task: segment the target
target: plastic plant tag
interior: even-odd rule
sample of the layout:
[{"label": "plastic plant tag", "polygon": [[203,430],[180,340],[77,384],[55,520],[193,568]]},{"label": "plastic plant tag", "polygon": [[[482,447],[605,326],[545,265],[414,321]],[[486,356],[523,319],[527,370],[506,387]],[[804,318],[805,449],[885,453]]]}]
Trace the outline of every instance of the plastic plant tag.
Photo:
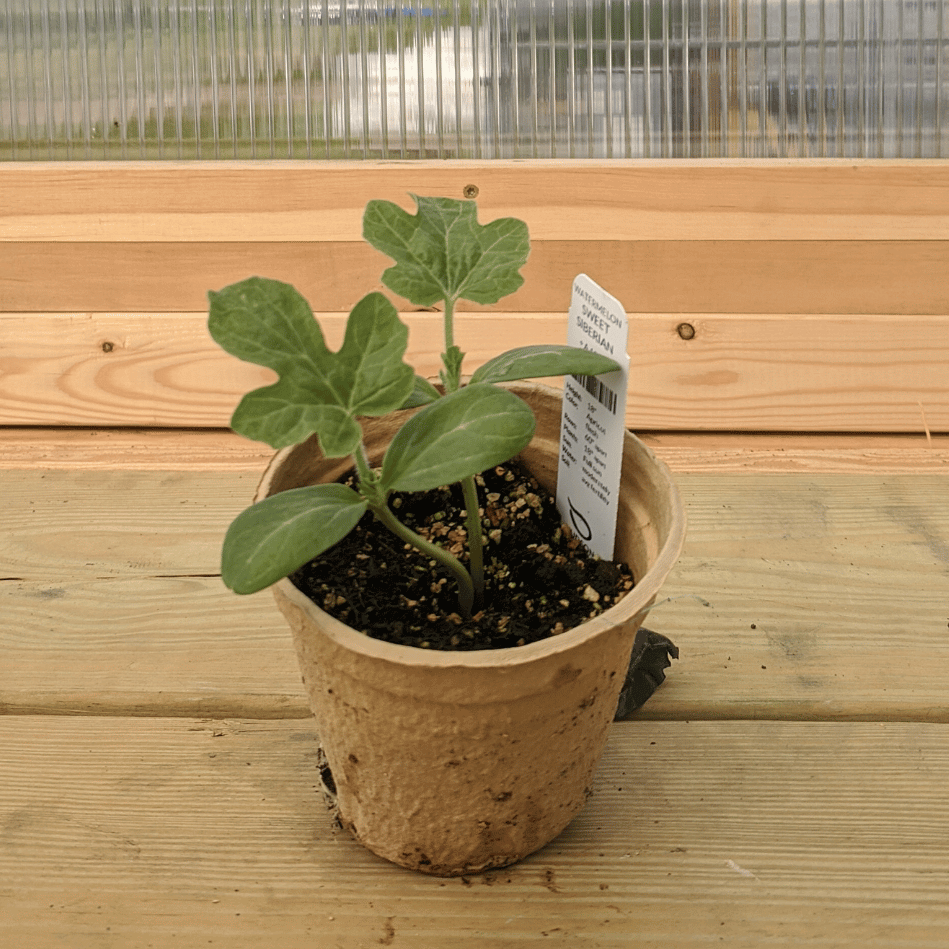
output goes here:
[{"label": "plastic plant tag", "polygon": [[627,353],[628,321],[622,305],[583,273],[574,279],[566,344],[606,354],[620,364],[621,370],[597,376],[565,376],[556,502],[562,517],[590,552],[605,560],[613,559],[625,421],[625,411],[630,359]]}]

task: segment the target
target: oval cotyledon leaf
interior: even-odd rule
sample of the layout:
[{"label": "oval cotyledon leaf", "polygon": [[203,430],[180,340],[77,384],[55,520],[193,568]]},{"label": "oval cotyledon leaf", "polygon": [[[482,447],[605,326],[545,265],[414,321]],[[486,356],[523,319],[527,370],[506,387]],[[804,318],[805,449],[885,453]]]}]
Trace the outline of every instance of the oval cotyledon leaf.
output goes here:
[{"label": "oval cotyledon leaf", "polygon": [[231,524],[225,537],[222,555],[222,579],[229,588],[240,594],[254,593],[289,575],[345,537],[356,526],[367,506],[366,499],[350,488],[337,482],[292,489],[269,497],[244,510]]},{"label": "oval cotyledon leaf", "polygon": [[383,460],[381,483],[386,490],[423,491],[456,482],[508,460],[526,447],[533,435],[536,423],[532,411],[523,400],[507,390],[483,382],[464,387],[425,407],[407,421],[395,435]]},{"label": "oval cotyledon leaf", "polygon": [[596,375],[618,370],[620,365],[608,356],[571,346],[550,344],[527,346],[507,351],[486,362],[472,374],[471,382],[490,382],[494,383],[532,378],[573,374],[578,375]]}]

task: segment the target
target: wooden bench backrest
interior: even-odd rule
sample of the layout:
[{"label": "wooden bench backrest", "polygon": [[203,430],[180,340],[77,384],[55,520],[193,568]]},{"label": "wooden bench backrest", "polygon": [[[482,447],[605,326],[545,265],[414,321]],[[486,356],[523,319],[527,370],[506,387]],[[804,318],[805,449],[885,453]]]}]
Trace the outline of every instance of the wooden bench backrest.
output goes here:
[{"label": "wooden bench backrest", "polygon": [[[272,375],[221,353],[206,334],[206,292],[253,274],[291,281],[308,298],[333,346],[341,341],[346,312],[362,295],[376,288],[388,260],[361,241],[361,211],[371,198],[388,198],[412,210],[411,193],[477,197],[481,221],[512,214],[527,221],[533,242],[522,290],[494,306],[458,318],[457,341],[468,352],[467,372],[502,349],[537,342],[563,342],[572,278],[583,271],[622,301],[630,316],[631,383],[626,422],[635,430],[896,432],[949,431],[949,164],[942,162],[498,162],[11,163],[0,167],[0,425],[225,427],[239,395]],[[411,329],[409,359],[422,373],[437,373],[441,316],[399,302]]]}]

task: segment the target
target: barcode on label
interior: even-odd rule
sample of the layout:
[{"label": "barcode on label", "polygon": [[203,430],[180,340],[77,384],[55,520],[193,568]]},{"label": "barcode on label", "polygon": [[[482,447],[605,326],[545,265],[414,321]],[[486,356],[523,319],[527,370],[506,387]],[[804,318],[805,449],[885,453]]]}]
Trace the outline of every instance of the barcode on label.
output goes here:
[{"label": "barcode on label", "polygon": [[594,376],[584,375],[574,375],[573,379],[589,393],[612,414],[616,414],[617,397],[616,393]]}]

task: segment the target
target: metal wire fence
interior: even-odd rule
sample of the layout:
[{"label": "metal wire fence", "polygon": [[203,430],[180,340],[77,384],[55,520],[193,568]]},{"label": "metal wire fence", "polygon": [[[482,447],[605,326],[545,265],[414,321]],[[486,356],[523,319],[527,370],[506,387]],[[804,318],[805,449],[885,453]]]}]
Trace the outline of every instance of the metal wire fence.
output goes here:
[{"label": "metal wire fence", "polygon": [[288,157],[292,158],[429,157],[939,157],[949,152],[949,37],[949,0],[453,0],[272,0],[0,0],[0,159],[34,159]]}]

